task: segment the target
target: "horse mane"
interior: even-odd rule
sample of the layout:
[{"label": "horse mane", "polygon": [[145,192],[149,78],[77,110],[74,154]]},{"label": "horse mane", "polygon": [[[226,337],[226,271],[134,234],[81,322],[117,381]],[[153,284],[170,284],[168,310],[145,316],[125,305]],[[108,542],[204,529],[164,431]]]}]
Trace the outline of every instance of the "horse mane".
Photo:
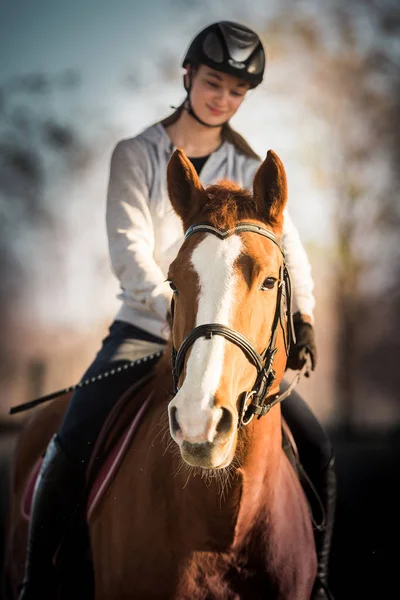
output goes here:
[{"label": "horse mane", "polygon": [[206,218],[209,223],[216,227],[224,229],[230,229],[234,227],[238,221],[248,219],[255,219],[266,223],[267,213],[261,214],[256,202],[251,192],[242,188],[235,183],[227,180],[223,180],[215,184],[207,186],[205,190],[207,195],[207,199],[202,207],[201,216]]}]

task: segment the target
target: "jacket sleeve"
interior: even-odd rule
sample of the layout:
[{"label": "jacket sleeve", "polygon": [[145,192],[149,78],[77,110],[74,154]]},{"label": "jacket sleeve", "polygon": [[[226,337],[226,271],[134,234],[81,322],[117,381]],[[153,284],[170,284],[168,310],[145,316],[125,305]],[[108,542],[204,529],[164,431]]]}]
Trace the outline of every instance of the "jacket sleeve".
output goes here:
[{"label": "jacket sleeve", "polygon": [[292,220],[287,209],[284,210],[284,221],[282,239],[282,243],[284,247],[287,262],[292,282],[292,292],[293,298],[292,307],[293,313],[298,311],[310,317],[312,322],[314,321],[314,316],[315,298],[313,293],[314,287],[314,283],[311,271],[311,266],[297,229]]},{"label": "jacket sleeve", "polygon": [[136,139],[119,142],[112,153],[107,199],[106,220],[109,246],[112,268],[121,285],[123,299],[127,304],[158,315],[165,320],[173,291],[165,281],[165,276],[154,259],[154,228],[149,206],[150,168],[145,148]]}]

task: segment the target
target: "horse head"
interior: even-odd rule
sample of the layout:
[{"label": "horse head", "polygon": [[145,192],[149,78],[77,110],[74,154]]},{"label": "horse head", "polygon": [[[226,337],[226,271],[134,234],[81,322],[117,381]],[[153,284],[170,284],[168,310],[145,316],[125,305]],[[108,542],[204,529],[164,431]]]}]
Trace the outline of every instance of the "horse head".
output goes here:
[{"label": "horse head", "polygon": [[[179,446],[182,458],[191,465],[214,469],[228,467],[235,455],[240,425],[248,422],[255,413],[260,417],[264,412],[263,403],[266,397],[276,393],[286,365],[287,335],[286,312],[282,310],[285,283],[289,283],[280,240],[283,223],[283,213],[287,200],[287,188],[285,170],[278,156],[271,150],[255,174],[252,193],[226,181],[203,188],[191,163],[181,150],[176,150],[169,162],[167,173],[168,192],[173,208],[181,219],[185,233],[185,241],[169,269],[168,278],[174,293],[172,335],[176,393],[169,405],[169,420],[171,436]],[[258,408],[252,410],[254,397],[258,400]]]}]

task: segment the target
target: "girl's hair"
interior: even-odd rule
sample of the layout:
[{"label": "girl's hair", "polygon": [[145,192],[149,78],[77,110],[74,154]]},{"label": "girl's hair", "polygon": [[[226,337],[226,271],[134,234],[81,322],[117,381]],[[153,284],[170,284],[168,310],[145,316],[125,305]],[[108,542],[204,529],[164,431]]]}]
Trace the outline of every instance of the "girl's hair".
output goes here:
[{"label": "girl's hair", "polygon": [[229,123],[226,123],[223,127],[222,131],[222,135],[225,140],[231,143],[243,154],[251,158],[261,161],[260,157],[251,147],[242,135],[241,135],[231,127]]},{"label": "girl's hair", "polygon": [[[234,145],[239,152],[250,158],[256,159],[260,161],[261,159],[251,147],[245,139],[227,123],[223,125],[222,134],[223,139]],[[161,124],[165,127],[167,127],[175,123],[179,118],[184,108],[184,103],[182,103],[172,114],[159,122]]]}]

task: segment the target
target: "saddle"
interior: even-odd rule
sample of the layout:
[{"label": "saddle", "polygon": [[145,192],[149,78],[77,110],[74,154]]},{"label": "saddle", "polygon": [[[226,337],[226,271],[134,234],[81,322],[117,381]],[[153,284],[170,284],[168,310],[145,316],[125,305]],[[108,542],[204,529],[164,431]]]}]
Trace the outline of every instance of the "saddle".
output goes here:
[{"label": "saddle", "polygon": [[93,450],[87,473],[87,502],[86,513],[89,520],[118,470],[119,466],[127,451],[152,400],[152,393],[149,394],[141,406],[131,400],[133,395],[140,390],[154,378],[154,371],[152,370],[142,378],[119,399],[102,428]]}]

